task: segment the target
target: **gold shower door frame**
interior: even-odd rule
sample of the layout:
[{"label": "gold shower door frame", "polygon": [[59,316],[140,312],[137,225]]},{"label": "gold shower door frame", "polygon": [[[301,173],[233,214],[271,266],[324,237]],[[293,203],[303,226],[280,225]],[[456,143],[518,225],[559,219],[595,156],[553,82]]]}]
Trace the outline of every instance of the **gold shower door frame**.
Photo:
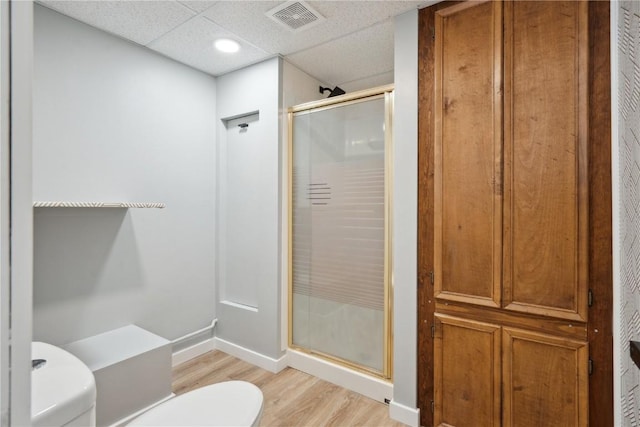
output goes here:
[{"label": "gold shower door frame", "polygon": [[[390,252],[392,241],[391,221],[392,215],[392,187],[391,183],[393,159],[392,153],[393,100],[394,88],[393,84],[298,105],[288,109],[288,250],[288,347],[338,364],[371,375],[388,380],[392,379],[393,352],[392,327],[393,310],[392,295],[391,257]],[[299,113],[315,112],[383,98],[385,102],[385,151],[384,192],[385,207],[384,230],[385,237],[384,252],[384,305],[383,370],[381,371],[335,356],[318,351],[298,346],[293,343],[293,117]]]}]

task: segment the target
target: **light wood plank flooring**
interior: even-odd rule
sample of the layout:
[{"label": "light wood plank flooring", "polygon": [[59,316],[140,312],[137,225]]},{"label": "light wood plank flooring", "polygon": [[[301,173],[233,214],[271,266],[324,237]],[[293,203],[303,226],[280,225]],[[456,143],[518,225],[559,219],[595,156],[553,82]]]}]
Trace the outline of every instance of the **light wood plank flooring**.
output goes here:
[{"label": "light wood plank flooring", "polygon": [[282,426],[310,427],[337,426],[400,427],[405,425],[389,418],[387,405],[375,401],[292,368],[287,368],[276,374],[267,371],[219,351],[212,351],[173,368],[173,393],[180,394],[206,385],[229,380],[245,380],[253,383],[261,389],[264,395],[264,409],[261,427]]}]

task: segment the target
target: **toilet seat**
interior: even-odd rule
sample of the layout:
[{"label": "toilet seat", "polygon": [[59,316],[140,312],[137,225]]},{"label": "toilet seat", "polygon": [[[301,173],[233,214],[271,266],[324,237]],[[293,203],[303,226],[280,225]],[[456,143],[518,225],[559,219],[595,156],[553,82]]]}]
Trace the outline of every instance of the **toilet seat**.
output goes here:
[{"label": "toilet seat", "polygon": [[228,381],[207,386],[185,393],[169,400],[149,410],[129,423],[129,427],[144,426],[239,426],[251,427],[258,426],[263,411],[263,396],[261,390],[253,384],[243,381]]}]

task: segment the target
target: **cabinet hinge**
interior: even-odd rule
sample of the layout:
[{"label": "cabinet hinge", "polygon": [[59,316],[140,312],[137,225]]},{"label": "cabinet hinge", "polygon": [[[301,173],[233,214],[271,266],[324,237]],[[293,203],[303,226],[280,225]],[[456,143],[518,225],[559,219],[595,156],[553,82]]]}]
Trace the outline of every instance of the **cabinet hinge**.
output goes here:
[{"label": "cabinet hinge", "polygon": [[431,412],[434,413],[435,411],[435,404],[433,400],[431,400]]},{"label": "cabinet hinge", "polygon": [[593,292],[590,288],[588,291],[588,307],[591,307],[593,304]]},{"label": "cabinet hinge", "polygon": [[435,336],[435,324],[431,326],[431,337],[434,338]]},{"label": "cabinet hinge", "polygon": [[429,273],[430,279],[431,284],[433,285],[435,280],[435,275],[434,271],[430,271]]},{"label": "cabinet hinge", "polygon": [[435,40],[435,28],[431,27],[431,34],[432,40]]},{"label": "cabinet hinge", "polygon": [[594,360],[590,359],[588,361],[588,374],[591,375],[592,375],[593,371],[593,361]]}]

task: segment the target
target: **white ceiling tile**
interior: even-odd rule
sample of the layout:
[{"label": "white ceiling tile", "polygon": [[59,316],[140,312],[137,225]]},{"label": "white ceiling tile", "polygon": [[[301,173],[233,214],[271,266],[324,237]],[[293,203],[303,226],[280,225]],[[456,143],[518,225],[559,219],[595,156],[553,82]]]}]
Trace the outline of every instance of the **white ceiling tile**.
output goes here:
[{"label": "white ceiling tile", "polygon": [[335,85],[341,82],[350,82],[393,71],[394,33],[393,21],[388,20],[383,23],[349,35],[294,54],[285,56],[288,61],[319,79]]},{"label": "white ceiling tile", "polygon": [[376,87],[390,84],[394,83],[394,71],[390,71],[384,73],[348,82],[336,82],[335,84],[344,90],[348,93],[361,90],[368,89]]},{"label": "white ceiling tile", "polygon": [[241,35],[244,39],[266,51],[285,55],[309,48],[370,26],[417,7],[423,1],[310,1],[309,4],[327,19],[323,22],[307,30],[292,33],[267,17],[265,13],[284,1],[219,1],[204,13],[208,18],[234,33]]},{"label": "white ceiling tile", "polygon": [[[167,56],[213,75],[220,75],[267,58],[273,55],[255,47],[204,17],[196,17],[167,34],[151,43],[148,47]],[[240,43],[240,51],[234,54],[227,54],[217,51],[213,46],[213,42],[218,38],[232,38]]]},{"label": "white ceiling tile", "polygon": [[218,1],[208,0],[177,0],[182,4],[188,7],[194,11],[200,13],[206,10],[215,4]]},{"label": "white ceiling tile", "polygon": [[[276,54],[285,55],[301,69],[321,80],[356,87],[359,79],[368,78],[372,84],[387,79],[393,67],[393,39],[392,16],[432,3],[437,0],[378,0],[306,1],[327,20],[302,32],[291,32],[265,15],[266,12],[286,2],[283,0],[235,0],[231,1],[205,0],[38,0],[41,4],[95,27],[147,46],[172,58],[214,75],[219,75],[260,61]],[[233,38],[242,44],[241,52],[232,56],[216,52],[211,46],[212,39],[223,36]]]},{"label": "white ceiling tile", "polygon": [[44,0],[39,2],[45,6],[95,27],[128,39],[140,44],[145,45],[194,16],[195,12],[176,1],[131,1],[127,0],[107,1],[70,1]]},{"label": "white ceiling tile", "polygon": [[246,40],[258,47],[270,53],[274,54],[279,53],[279,40],[283,40],[288,38],[292,38],[292,33],[286,30],[266,16],[265,12],[282,3],[281,1],[219,1],[212,7],[204,12],[204,16],[221,26],[234,33],[240,35]]}]

